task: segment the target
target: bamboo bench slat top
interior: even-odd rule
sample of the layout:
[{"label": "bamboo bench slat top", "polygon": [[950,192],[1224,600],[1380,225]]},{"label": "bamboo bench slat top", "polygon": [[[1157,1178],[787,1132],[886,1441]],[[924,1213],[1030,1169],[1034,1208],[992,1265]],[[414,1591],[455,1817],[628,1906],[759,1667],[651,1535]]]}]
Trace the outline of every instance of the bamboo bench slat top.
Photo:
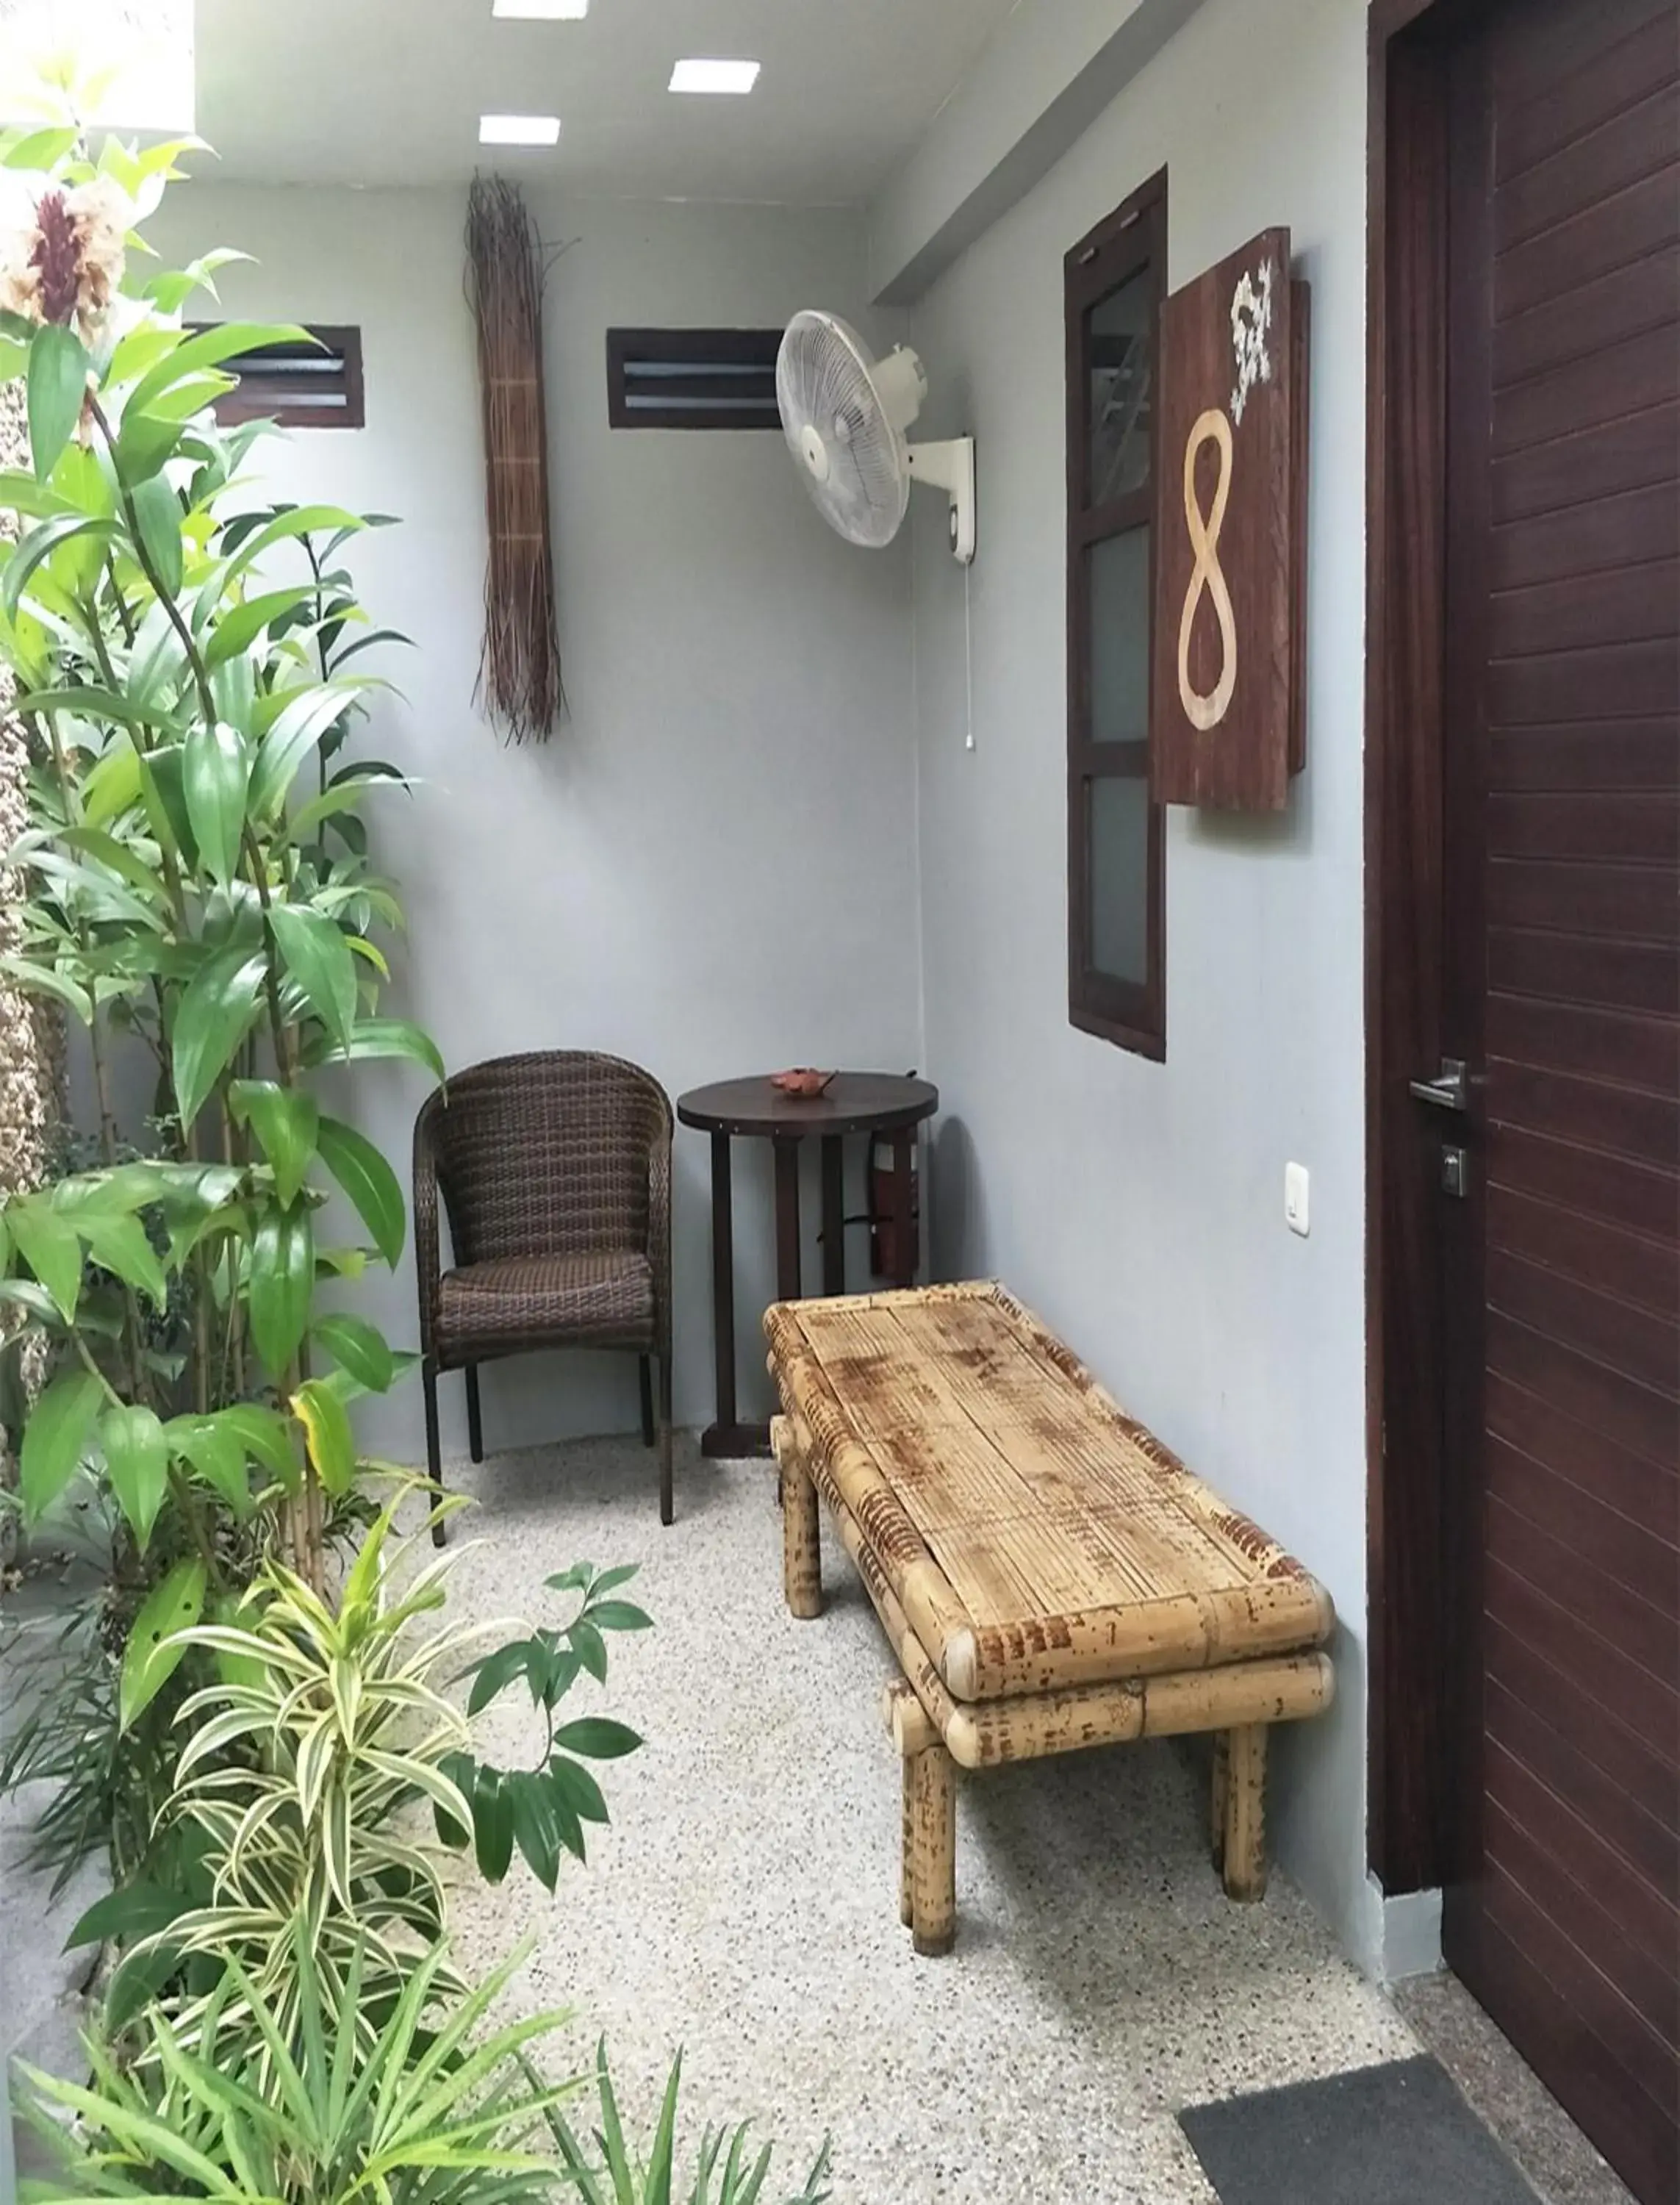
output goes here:
[{"label": "bamboo bench slat top", "polygon": [[819,1486],[852,1518],[945,1685],[958,1700],[973,1701],[1131,1676],[1208,1667],[1315,1647],[1329,1637],[1334,1616],[1328,1594],[1296,1560],[1209,1489],[1111,1399],[1058,1339],[999,1285],[978,1283],[774,1305],[764,1318],[781,1394]]}]

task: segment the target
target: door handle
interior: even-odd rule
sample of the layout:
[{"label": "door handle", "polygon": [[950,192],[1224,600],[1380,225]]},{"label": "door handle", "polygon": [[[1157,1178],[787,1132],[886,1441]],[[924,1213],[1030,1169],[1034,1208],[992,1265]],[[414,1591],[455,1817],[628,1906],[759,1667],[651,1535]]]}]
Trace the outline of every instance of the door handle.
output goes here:
[{"label": "door handle", "polygon": [[1436,1108],[1463,1113],[1468,1109],[1469,1084],[1465,1062],[1462,1060],[1442,1057],[1440,1073],[1434,1079],[1410,1080],[1409,1088],[1411,1096]]}]

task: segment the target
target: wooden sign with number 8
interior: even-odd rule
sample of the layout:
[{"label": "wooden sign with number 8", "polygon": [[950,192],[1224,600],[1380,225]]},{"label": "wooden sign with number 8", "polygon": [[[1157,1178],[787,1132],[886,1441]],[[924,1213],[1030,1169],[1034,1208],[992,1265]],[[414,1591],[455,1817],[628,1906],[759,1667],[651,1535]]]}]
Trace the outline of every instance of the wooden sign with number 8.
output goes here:
[{"label": "wooden sign with number 8", "polygon": [[1156,597],[1151,719],[1151,784],[1157,800],[1264,811],[1285,807],[1290,776],[1304,764],[1304,612],[1309,295],[1305,282],[1290,278],[1290,232],[1273,228],[1167,300],[1162,318],[1156,500]]}]

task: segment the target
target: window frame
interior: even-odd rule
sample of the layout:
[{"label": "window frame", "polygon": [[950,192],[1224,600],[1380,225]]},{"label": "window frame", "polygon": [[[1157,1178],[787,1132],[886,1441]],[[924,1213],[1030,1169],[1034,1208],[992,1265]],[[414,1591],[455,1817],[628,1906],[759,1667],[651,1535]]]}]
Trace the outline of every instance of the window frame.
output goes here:
[{"label": "window frame", "polygon": [[[1064,267],[1066,400],[1068,997],[1070,1022],[1077,1028],[1157,1061],[1166,1055],[1164,904],[1165,808],[1149,797],[1148,805],[1145,979],[1139,984],[1098,971],[1087,959],[1091,904],[1089,783],[1103,777],[1149,781],[1149,739],[1155,681],[1154,618],[1156,574],[1155,482],[1161,383],[1161,321],[1166,294],[1167,170],[1163,167],[1067,252]],[[1149,472],[1143,484],[1095,508],[1089,503],[1091,382],[1087,318],[1101,300],[1146,269],[1152,274],[1151,439]],[[1143,738],[1136,743],[1098,744],[1090,740],[1092,627],[1088,561],[1095,545],[1142,526],[1149,527],[1147,712]]]}]

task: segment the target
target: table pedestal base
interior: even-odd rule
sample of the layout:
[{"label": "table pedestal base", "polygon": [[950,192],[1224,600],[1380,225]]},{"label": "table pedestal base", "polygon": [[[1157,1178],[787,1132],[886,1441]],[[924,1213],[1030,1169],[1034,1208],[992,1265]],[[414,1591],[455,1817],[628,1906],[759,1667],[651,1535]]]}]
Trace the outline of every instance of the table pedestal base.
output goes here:
[{"label": "table pedestal base", "polygon": [[700,1452],[704,1458],[726,1459],[769,1458],[771,1453],[769,1423],[745,1424],[715,1423],[704,1430],[700,1439]]}]

